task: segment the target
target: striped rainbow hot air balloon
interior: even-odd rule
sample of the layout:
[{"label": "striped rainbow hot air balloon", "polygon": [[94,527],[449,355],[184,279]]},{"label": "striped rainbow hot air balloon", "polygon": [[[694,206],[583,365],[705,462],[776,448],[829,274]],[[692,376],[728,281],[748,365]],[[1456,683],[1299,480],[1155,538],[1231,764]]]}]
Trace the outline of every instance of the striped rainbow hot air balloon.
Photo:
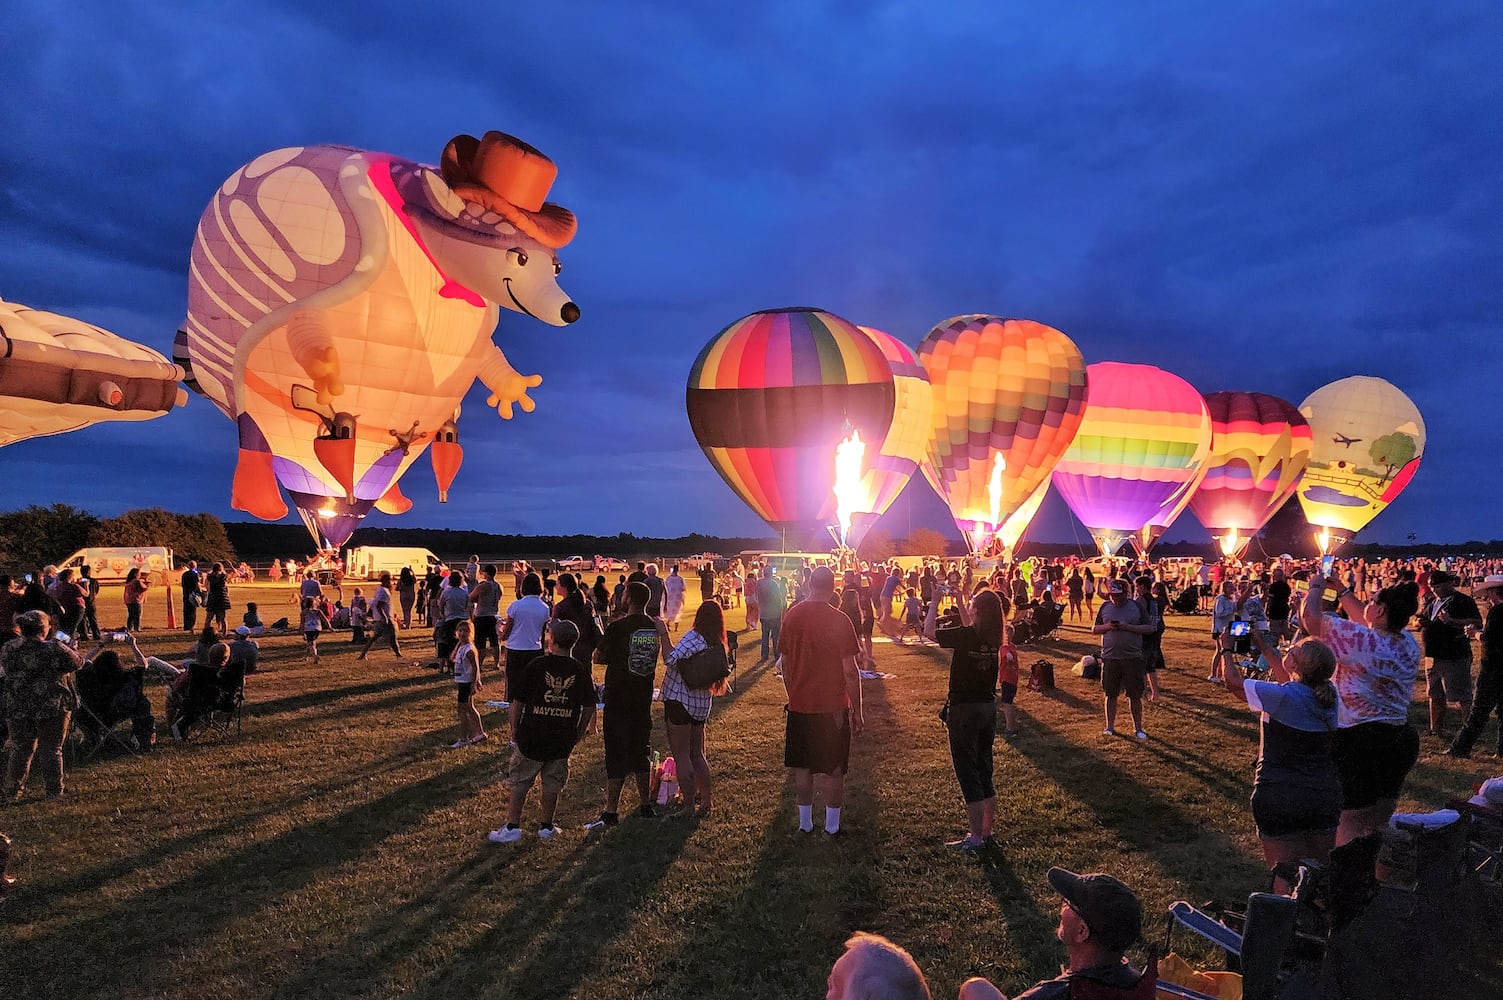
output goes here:
[{"label": "striped rainbow hot air balloon", "polygon": [[1203,480],[1190,500],[1190,509],[1208,530],[1226,556],[1238,558],[1252,538],[1298,489],[1311,453],[1312,433],[1309,424],[1291,402],[1259,392],[1223,391],[1205,396],[1213,427],[1212,448]]},{"label": "striped rainbow hot air balloon", "polygon": [[1087,373],[1079,348],[1061,332],[1038,322],[978,314],[955,317],[936,326],[920,343],[917,354],[933,386],[934,402],[928,450],[937,490],[948,503],[953,518],[977,550],[983,548],[1009,518],[1040,488],[1075,436],[1085,408]]},{"label": "striped rainbow hot air balloon", "polygon": [[757,311],[727,326],[703,348],[691,368],[686,393],[686,407],[692,430],[710,462],[735,493],[776,530],[811,534],[829,524],[835,515],[835,455],[837,446],[855,430],[874,452],[891,427],[895,408],[894,376],[886,356],[873,339],[842,317],[810,307]]},{"label": "striped rainbow hot air balloon", "polygon": [[1201,394],[1180,377],[1152,366],[1101,361],[1088,367],[1090,389],[1087,412],[1076,437],[1053,473],[1053,482],[1064,500],[1090,532],[1104,555],[1111,555],[1158,516],[1172,512],[1200,472],[1210,452],[1212,433],[1210,416]]}]

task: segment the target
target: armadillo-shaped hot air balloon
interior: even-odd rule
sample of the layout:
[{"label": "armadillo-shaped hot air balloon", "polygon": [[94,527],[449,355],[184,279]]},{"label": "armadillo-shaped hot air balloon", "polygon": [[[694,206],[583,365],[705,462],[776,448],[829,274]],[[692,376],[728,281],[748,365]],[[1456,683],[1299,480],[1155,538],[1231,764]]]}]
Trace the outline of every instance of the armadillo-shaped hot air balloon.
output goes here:
[{"label": "armadillo-shaped hot air balloon", "polygon": [[1087,370],[1079,348],[1062,332],[1035,321],[978,314],[953,317],[932,329],[919,345],[917,355],[929,377],[933,395],[929,453],[935,487],[948,504],[953,518],[976,550],[986,547],[1003,524],[1041,487],[1078,432],[1086,406]]},{"label": "armadillo-shaped hot air balloon", "polygon": [[477,139],[459,135],[445,147],[439,168],[344,146],[296,147],[269,152],[237,171],[219,188],[201,218],[191,253],[188,315],[174,354],[188,372],[187,383],[238,423],[239,447],[232,506],[269,520],[286,515],[277,483],[287,490],[316,540],[339,546],[373,505],[394,513],[410,506],[396,482],[441,427],[455,418],[461,398],[477,378],[492,391],[488,402],[509,419],[514,404],[532,410],[527,391],[542,379],[519,374],[490,340],[501,307],[556,325],[571,323],[580,313],[557,284],[558,250],[573,238],[576,220],[568,210],[545,200],[557,171],[554,163],[532,146],[498,131]]},{"label": "armadillo-shaped hot air balloon", "polygon": [[691,369],[686,390],[686,408],[692,431],[710,463],[742,500],[776,530],[810,536],[823,531],[835,515],[835,458],[838,445],[855,431],[865,443],[883,442],[892,424],[896,397],[892,370],[885,355],[874,340],[849,321],[821,309],[790,308],[755,312],[725,327],[700,352]]},{"label": "armadillo-shaped hot air balloon", "polygon": [[1092,535],[1103,555],[1111,555],[1156,517],[1170,514],[1192,488],[1210,451],[1212,431],[1209,413],[1202,395],[1182,378],[1152,366],[1100,361],[1088,367],[1090,389],[1085,419],[1071,446],[1053,472],[1053,482],[1060,495]]},{"label": "armadillo-shaped hot air balloon", "polygon": [[1315,538],[1323,554],[1334,551],[1386,508],[1411,481],[1425,449],[1426,433],[1422,416],[1410,398],[1386,380],[1368,376],[1351,376],[1321,387],[1304,400],[1298,410],[1310,424],[1313,450],[1297,493],[1307,520],[1316,529]]},{"label": "armadillo-shaped hot air balloon", "polygon": [[161,416],[187,400],[178,383],[184,373],[160,354],[81,320],[0,300],[0,447],[30,438],[74,431],[100,421],[141,421]]},{"label": "armadillo-shaped hot air balloon", "polygon": [[1213,427],[1212,449],[1203,479],[1190,500],[1190,509],[1216,540],[1224,555],[1237,559],[1254,536],[1294,494],[1304,474],[1311,452],[1312,434],[1308,423],[1291,402],[1260,392],[1224,391],[1205,396]]}]

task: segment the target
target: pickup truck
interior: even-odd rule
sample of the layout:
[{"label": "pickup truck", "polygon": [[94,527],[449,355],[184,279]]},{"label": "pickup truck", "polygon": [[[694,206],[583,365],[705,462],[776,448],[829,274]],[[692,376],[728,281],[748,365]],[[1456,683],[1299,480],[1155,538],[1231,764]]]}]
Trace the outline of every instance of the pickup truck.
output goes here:
[{"label": "pickup truck", "polygon": [[625,560],[601,556],[590,558],[579,556],[572,556],[558,561],[557,566],[560,571],[584,571],[607,572],[617,570],[625,570],[629,568],[628,564]]}]

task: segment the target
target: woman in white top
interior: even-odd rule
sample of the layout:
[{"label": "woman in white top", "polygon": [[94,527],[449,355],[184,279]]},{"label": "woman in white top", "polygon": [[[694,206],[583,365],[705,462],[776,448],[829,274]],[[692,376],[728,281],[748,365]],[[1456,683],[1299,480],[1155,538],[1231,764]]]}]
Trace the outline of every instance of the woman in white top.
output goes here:
[{"label": "woman in white top", "polygon": [[1232,580],[1227,579],[1222,582],[1220,592],[1215,599],[1212,610],[1212,635],[1215,646],[1211,663],[1211,671],[1206,680],[1215,683],[1222,683],[1221,667],[1223,658],[1230,662],[1231,650],[1228,633],[1231,622],[1236,619],[1237,603],[1234,596],[1236,585]]},{"label": "woman in white top", "polygon": [[542,599],[543,587],[541,578],[535,573],[528,572],[523,578],[518,592],[521,596],[507,608],[500,639],[506,650],[505,661],[505,674],[507,681],[508,702],[513,685],[520,683],[521,675],[528,663],[542,654],[542,634],[551,614],[549,607]]},{"label": "woman in white top", "polygon": [[725,646],[726,640],[723,612],[718,602],[706,601],[699,607],[692,627],[665,657],[666,668],[661,690],[667,730],[685,806],[693,809],[698,796],[697,818],[709,815],[712,803],[712,787],[710,770],[704,750],[704,728],[712,707],[712,696],[728,689],[724,681],[709,689],[695,690],[688,687],[679,672],[677,665],[713,645]]},{"label": "woman in white top", "polygon": [[454,634],[457,644],[454,650],[452,664],[457,696],[456,711],[460,738],[450,746],[452,750],[484,742],[488,737],[484,731],[482,721],[472,702],[472,698],[483,686],[480,667],[475,647],[472,641],[473,635],[472,623],[466,619],[455,624]]}]

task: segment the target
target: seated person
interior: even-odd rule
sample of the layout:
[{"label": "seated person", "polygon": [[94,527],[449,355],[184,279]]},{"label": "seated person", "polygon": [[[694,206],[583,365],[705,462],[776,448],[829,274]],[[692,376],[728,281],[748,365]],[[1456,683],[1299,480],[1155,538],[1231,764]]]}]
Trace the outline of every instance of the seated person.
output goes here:
[{"label": "seated person", "polygon": [[235,629],[235,636],[228,642],[231,660],[239,660],[244,666],[244,673],[255,673],[258,667],[259,651],[259,645],[251,638],[252,632],[247,626],[243,625]]},{"label": "seated person", "polygon": [[93,715],[81,712],[75,718],[75,724],[97,742],[103,740],[106,732],[116,723],[127,718],[132,720],[132,747],[145,751],[151,748],[155,726],[150,703],[144,692],[145,663],[139,663],[128,670],[122,663],[118,653],[101,642],[85,658],[84,664],[75,675],[80,701]]},{"label": "seated person", "polygon": [[250,636],[260,636],[266,632],[266,627],[259,615],[258,606],[254,601],[246,604],[246,611],[243,617],[243,627],[248,630],[246,634]]},{"label": "seated person", "polygon": [[[1144,975],[1125,962],[1123,953],[1141,937],[1142,905],[1134,893],[1122,882],[1106,874],[1079,875],[1055,866],[1048,871],[1049,882],[1063,898],[1056,935],[1067,951],[1067,970],[1054,980],[1043,981],[1018,996],[1017,1000],[1065,1000],[1070,996],[1072,980],[1084,980],[1094,987],[1122,991],[1125,996],[1138,987]],[[962,984],[958,1000],[1007,1000],[989,980],[973,977]],[[1148,996],[1154,995],[1150,985]]]},{"label": "seated person", "polygon": [[211,648],[208,663],[191,663],[180,679],[172,685],[167,704],[168,720],[173,736],[180,741],[185,741],[191,728],[202,717],[215,711],[229,711],[233,706],[233,697],[241,688],[245,671],[241,661],[231,659],[229,644],[219,643]]},{"label": "seated person", "polygon": [[338,629],[348,628],[351,624],[351,619],[350,610],[344,607],[342,601],[336,601],[333,607],[332,614],[328,614],[330,621],[331,627]]},{"label": "seated person", "polygon": [[846,950],[834,964],[827,980],[827,1000],[930,1000],[931,994],[924,976],[910,955],[904,949],[881,936],[857,931],[845,944]]}]

